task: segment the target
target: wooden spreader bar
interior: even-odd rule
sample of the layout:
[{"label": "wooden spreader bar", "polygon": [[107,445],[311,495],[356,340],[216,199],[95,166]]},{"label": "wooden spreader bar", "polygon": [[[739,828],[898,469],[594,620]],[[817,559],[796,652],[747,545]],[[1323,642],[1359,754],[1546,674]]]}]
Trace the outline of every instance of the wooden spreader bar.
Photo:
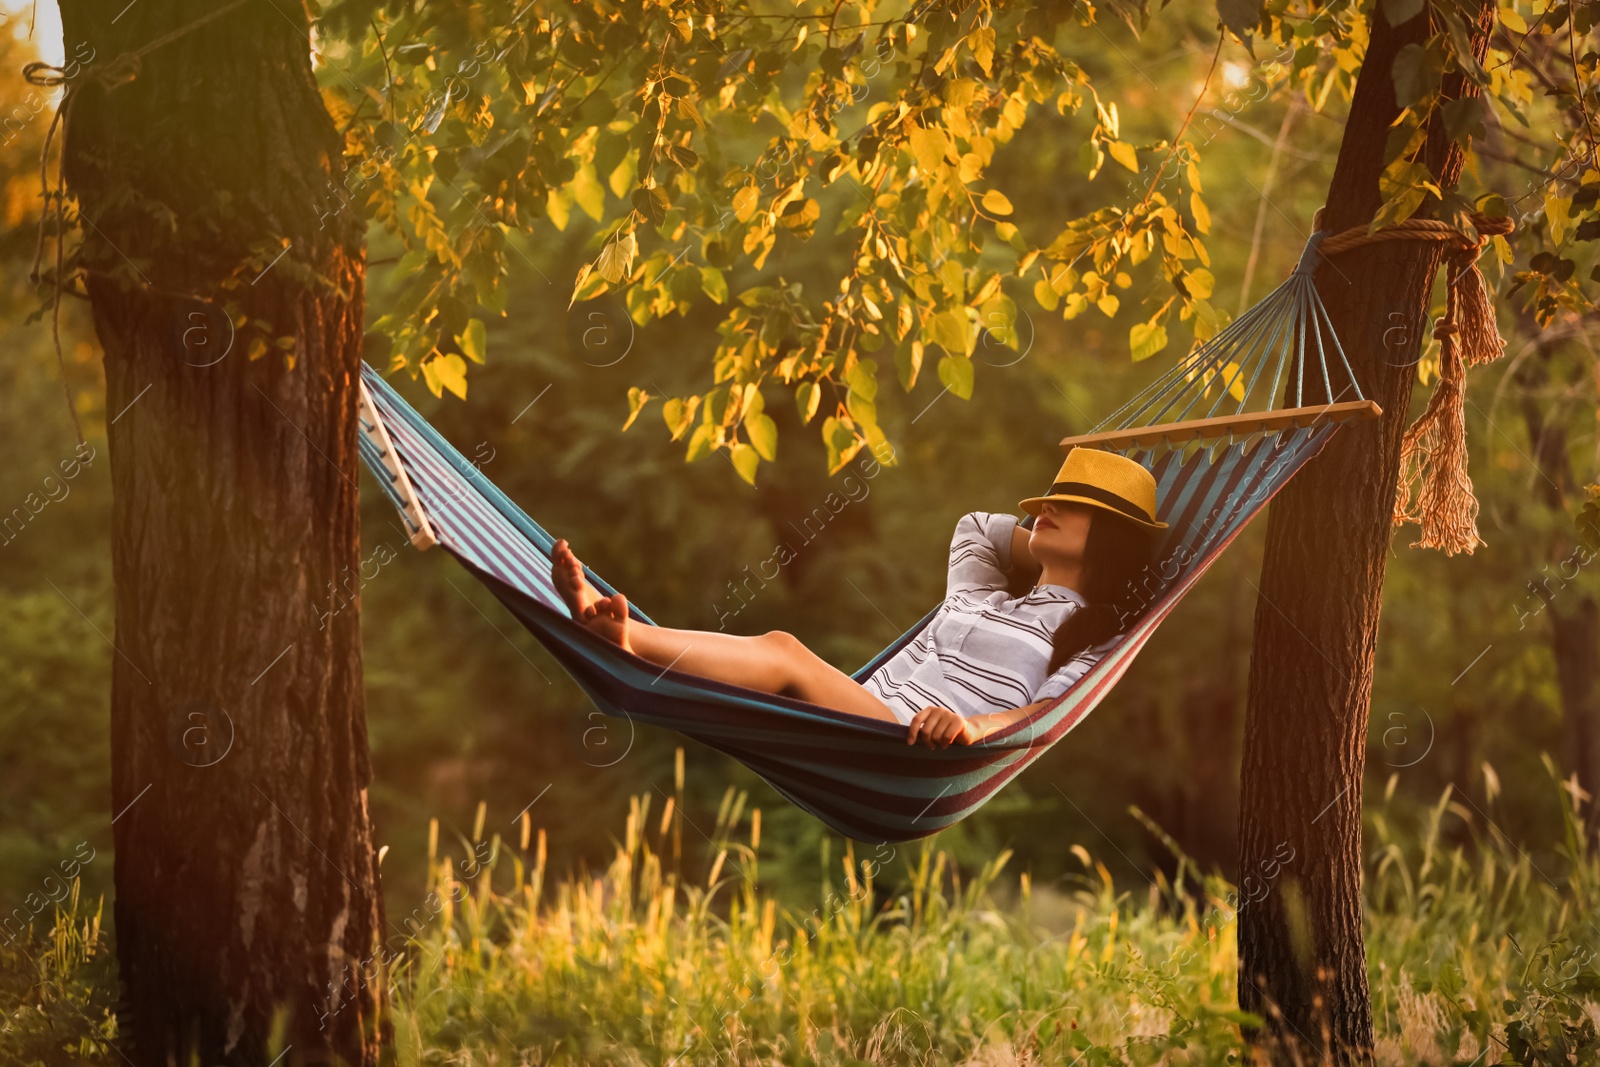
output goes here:
[{"label": "wooden spreader bar", "polygon": [[1273,431],[1291,427],[1307,427],[1317,422],[1365,421],[1382,417],[1382,407],[1372,400],[1359,400],[1346,402],[1183,421],[1094,433],[1063,438],[1060,443],[1064,451],[1077,447],[1124,448],[1132,446],[1152,446],[1163,442],[1176,443],[1228,436],[1245,436],[1262,431]]},{"label": "wooden spreader bar", "polygon": [[396,452],[375,404],[364,383],[358,381],[359,397],[358,431],[368,438],[375,447],[380,463],[404,503],[401,509],[404,520],[410,528],[409,539],[416,549],[425,550],[439,543],[430,522]]}]

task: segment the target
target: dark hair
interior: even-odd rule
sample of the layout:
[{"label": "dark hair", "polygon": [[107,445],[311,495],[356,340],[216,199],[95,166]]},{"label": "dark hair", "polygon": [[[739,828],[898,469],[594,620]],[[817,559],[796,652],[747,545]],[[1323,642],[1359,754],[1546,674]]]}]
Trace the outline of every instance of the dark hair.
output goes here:
[{"label": "dark hair", "polygon": [[1048,672],[1053,672],[1081,653],[1123,631],[1131,621],[1138,602],[1133,595],[1135,583],[1152,562],[1159,532],[1100,508],[1093,508],[1081,565],[1080,592],[1088,603],[1069,615],[1056,630]]}]

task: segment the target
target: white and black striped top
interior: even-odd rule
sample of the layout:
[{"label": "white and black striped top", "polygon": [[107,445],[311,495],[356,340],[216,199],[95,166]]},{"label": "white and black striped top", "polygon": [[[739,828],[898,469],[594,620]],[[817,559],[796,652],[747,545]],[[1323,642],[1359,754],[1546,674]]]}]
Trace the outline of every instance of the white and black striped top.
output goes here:
[{"label": "white and black striped top", "polygon": [[964,516],[956,525],[949,556],[946,599],[921,633],[861,683],[887,704],[903,724],[927,706],[943,706],[964,717],[1014,708],[1062,695],[1093,666],[1096,659],[1087,652],[1046,676],[1056,628],[1086,601],[1077,591],[1061,585],[1037,585],[1022,597],[1012,598],[1006,591],[1012,537],[1018,520],[1012,515],[977,512]]}]

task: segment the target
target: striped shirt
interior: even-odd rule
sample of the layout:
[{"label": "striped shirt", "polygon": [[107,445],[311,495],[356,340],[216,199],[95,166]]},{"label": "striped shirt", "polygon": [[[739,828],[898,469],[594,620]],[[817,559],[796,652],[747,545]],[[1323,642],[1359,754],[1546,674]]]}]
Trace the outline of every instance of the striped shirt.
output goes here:
[{"label": "striped shirt", "polygon": [[1018,519],[1011,515],[975,512],[959,520],[951,543],[946,598],[926,627],[909,643],[861,683],[886,704],[903,724],[929,705],[945,707],[964,717],[1011,709],[1062,695],[1091,668],[1098,657],[1087,651],[1046,677],[1055,631],[1069,615],[1087,602],[1077,591],[1061,585],[1038,585],[1016,599],[1006,593],[1012,538]]}]

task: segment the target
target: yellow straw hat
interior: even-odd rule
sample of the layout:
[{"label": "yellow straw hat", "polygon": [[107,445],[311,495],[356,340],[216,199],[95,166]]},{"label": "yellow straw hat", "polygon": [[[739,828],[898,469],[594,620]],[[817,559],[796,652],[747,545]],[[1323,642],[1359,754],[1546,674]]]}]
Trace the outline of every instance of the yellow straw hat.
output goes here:
[{"label": "yellow straw hat", "polygon": [[1037,516],[1045,500],[1077,503],[1110,511],[1148,528],[1165,529],[1168,524],[1156,521],[1156,483],[1151,473],[1141,464],[1120,454],[1091,448],[1075,447],[1069,452],[1052,485],[1045,495],[1021,501],[1020,505],[1027,514]]}]

